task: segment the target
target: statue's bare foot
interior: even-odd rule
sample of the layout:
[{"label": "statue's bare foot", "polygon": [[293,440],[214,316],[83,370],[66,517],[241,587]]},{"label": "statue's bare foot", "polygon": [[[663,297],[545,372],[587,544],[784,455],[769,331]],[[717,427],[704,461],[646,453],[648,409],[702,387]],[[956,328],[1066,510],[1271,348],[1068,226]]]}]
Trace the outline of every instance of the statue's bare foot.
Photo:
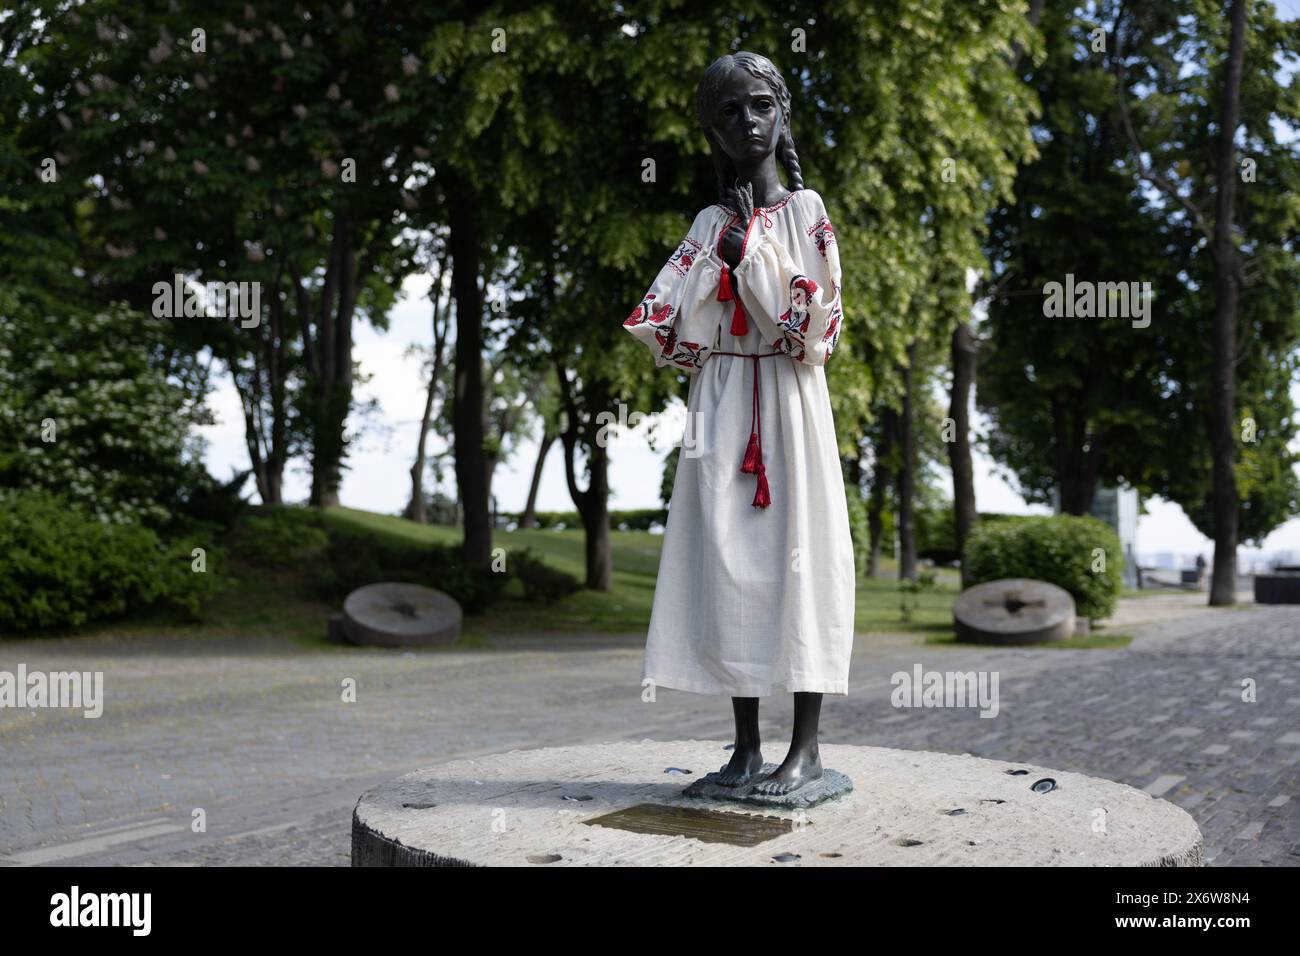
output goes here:
[{"label": "statue's bare foot", "polygon": [[823,770],[818,751],[812,750],[791,750],[781,765],[771,774],[755,785],[753,793],[767,795],[780,795],[792,792],[822,776]]},{"label": "statue's bare foot", "polygon": [[746,748],[736,747],[729,762],[720,769],[716,782],[720,785],[730,787],[740,786],[749,782],[755,773],[762,769],[763,761],[759,748]]}]

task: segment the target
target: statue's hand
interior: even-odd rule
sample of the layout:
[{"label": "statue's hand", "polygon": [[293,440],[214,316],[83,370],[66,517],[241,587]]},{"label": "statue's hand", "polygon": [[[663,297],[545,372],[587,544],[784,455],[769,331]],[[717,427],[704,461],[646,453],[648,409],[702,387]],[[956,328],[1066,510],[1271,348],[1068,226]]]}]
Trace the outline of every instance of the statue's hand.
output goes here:
[{"label": "statue's hand", "polygon": [[737,222],[728,229],[722,238],[720,256],[732,270],[738,267],[741,260],[747,229],[747,222]]}]

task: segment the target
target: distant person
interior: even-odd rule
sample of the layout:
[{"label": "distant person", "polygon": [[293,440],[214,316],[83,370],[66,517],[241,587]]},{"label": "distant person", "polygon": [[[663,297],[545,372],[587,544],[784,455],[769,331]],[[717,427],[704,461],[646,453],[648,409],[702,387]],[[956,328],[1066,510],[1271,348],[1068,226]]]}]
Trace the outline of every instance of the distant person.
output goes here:
[{"label": "distant person", "polygon": [[1206,565],[1206,560],[1202,554],[1197,554],[1195,565],[1197,573],[1197,587],[1200,588],[1203,583]]}]

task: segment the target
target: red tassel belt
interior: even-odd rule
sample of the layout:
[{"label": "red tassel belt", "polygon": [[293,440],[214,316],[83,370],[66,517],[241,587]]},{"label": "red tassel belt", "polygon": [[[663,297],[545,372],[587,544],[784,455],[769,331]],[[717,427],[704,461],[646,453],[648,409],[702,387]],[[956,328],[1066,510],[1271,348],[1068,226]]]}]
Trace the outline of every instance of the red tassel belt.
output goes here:
[{"label": "red tassel belt", "polygon": [[753,392],[751,418],[751,435],[742,461],[741,472],[757,474],[757,486],[752,505],[759,508],[767,508],[771,503],[769,488],[765,473],[762,450],[761,437],[760,378],[758,359],[787,353],[777,351],[766,353],[750,353],[718,351],[714,350],[709,355],[724,355],[750,358],[754,360]]}]

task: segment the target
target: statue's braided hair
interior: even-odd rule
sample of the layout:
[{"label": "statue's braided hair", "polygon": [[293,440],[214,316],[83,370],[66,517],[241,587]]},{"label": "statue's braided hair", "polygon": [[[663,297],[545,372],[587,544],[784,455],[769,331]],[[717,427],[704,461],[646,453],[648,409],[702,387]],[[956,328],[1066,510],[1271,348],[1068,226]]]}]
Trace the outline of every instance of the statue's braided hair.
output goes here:
[{"label": "statue's braided hair", "polygon": [[800,164],[790,128],[791,95],[781,73],[769,59],[761,55],[745,51],[719,57],[708,67],[697,88],[696,101],[697,117],[707,138],[723,204],[728,206],[737,176],[733,162],[718,143],[709,128],[709,123],[715,112],[724,82],[734,69],[743,68],[755,77],[764,81],[773,92],[782,113],[782,129],[776,150],[776,157],[786,171],[791,191],[804,188]]}]

